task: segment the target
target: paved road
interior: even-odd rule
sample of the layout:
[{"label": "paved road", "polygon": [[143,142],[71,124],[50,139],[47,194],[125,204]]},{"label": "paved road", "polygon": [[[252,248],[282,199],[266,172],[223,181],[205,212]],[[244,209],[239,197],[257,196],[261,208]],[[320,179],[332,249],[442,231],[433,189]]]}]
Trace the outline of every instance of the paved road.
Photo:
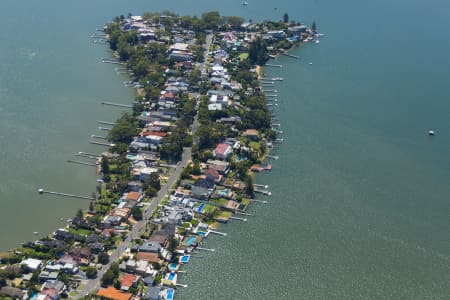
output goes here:
[{"label": "paved road", "polygon": [[[143,216],[143,220],[136,223],[124,241],[120,243],[118,247],[110,254],[109,263],[103,266],[101,270],[98,271],[97,278],[84,281],[78,289],[78,293],[73,299],[77,299],[81,298],[97,290],[100,286],[100,279],[110,267],[111,263],[116,261],[120,258],[127,248],[132,247],[132,240],[137,237],[139,237],[139,232],[143,229],[150,217],[162,200],[165,195],[169,192],[169,190],[180,177],[182,171],[192,157],[192,150],[189,146],[183,149],[182,159],[169,177],[165,185],[160,190],[156,196],[145,210]],[[208,51],[212,42],[213,34],[206,35],[205,54],[205,62],[208,55]],[[192,134],[195,134],[199,126],[196,114],[192,127]],[[201,66],[201,71],[205,70],[204,63]]]}]

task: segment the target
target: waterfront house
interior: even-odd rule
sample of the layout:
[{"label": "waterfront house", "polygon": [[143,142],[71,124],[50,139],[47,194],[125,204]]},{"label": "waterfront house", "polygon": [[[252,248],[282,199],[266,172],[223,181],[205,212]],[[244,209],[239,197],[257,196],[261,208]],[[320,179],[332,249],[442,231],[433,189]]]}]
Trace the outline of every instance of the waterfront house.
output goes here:
[{"label": "waterfront house", "polygon": [[214,157],[219,159],[226,160],[232,153],[232,148],[230,145],[223,143],[219,143],[213,151],[213,153]]},{"label": "waterfront house", "polygon": [[66,231],[68,230],[61,229],[57,229],[53,234],[54,238],[60,240],[66,241],[67,242],[72,240],[75,239],[75,235],[73,233]]},{"label": "waterfront house", "polygon": [[108,215],[103,219],[102,224],[104,228],[110,228],[116,226],[120,224],[122,218],[120,216],[116,216]]},{"label": "waterfront house", "polygon": [[21,265],[23,265],[27,267],[29,269],[34,271],[40,268],[42,264],[42,261],[37,259],[29,258],[28,258],[21,262]]},{"label": "waterfront house", "polygon": [[139,247],[139,251],[142,252],[159,253],[160,249],[161,249],[161,245],[160,244],[156,242],[147,241],[140,245]]},{"label": "waterfront house", "polygon": [[210,169],[211,168],[212,168],[216,170],[219,174],[226,175],[230,170],[230,163],[225,161],[218,160],[214,160],[208,159],[206,163]]},{"label": "waterfront house", "polygon": [[259,139],[259,134],[258,130],[254,129],[247,129],[243,134],[243,135],[251,140],[256,141],[260,140]]},{"label": "waterfront house", "polygon": [[106,288],[100,288],[97,293],[97,296],[101,298],[101,299],[120,300],[129,300],[132,298],[132,294],[128,293],[118,290],[111,286],[110,286]]},{"label": "waterfront house", "polygon": [[151,263],[155,263],[162,264],[162,262],[163,262],[161,258],[159,258],[159,254],[157,253],[142,252],[138,252],[136,255],[136,259],[138,260],[142,260],[147,261]]},{"label": "waterfront house", "polygon": [[156,286],[149,286],[147,289],[147,291],[144,297],[144,300],[160,300],[161,298],[161,288]]}]

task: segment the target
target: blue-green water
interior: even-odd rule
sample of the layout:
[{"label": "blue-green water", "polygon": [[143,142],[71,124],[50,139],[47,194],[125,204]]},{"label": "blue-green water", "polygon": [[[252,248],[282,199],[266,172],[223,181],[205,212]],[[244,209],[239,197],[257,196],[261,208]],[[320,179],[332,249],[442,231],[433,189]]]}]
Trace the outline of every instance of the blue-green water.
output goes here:
[{"label": "blue-green water", "polygon": [[[450,148],[449,60],[450,41],[449,36],[450,4],[443,1],[332,1],[328,0],[284,1],[252,1],[244,8],[239,1],[121,1],[51,1],[31,2],[6,0],[1,2],[0,121],[1,152],[0,199],[0,245],[3,250],[31,237],[31,231],[49,232],[57,226],[60,218],[73,215],[77,207],[88,205],[84,202],[37,195],[37,187],[89,195],[93,191],[95,175],[89,167],[68,165],[65,161],[78,151],[101,151],[87,143],[90,134],[96,132],[97,120],[112,120],[119,111],[99,105],[103,98],[126,102],[134,97],[132,91],[122,86],[123,78],[115,74],[112,66],[99,63],[99,58],[108,55],[103,47],[89,43],[89,35],[114,15],[168,9],[184,14],[199,14],[203,11],[220,10],[223,15],[236,14],[255,20],[280,19],[285,11],[291,18],[309,23],[315,19],[321,32],[327,33],[320,44],[305,45],[293,52],[302,59],[282,57],[278,60],[285,68],[265,70],[269,77],[280,76],[286,80],[277,84],[279,103],[276,109],[285,142],[274,150],[280,157],[271,172],[258,176],[258,182],[270,185],[269,204],[254,204],[248,223],[233,222],[219,228],[228,233],[227,237],[209,236],[204,246],[218,251],[202,253],[202,258],[193,257],[187,269],[188,273],[180,276],[177,281],[190,286],[176,291],[177,299],[446,299],[450,296],[450,243],[448,237],[450,221],[450,166],[448,152]],[[431,128],[438,132],[433,139],[425,134]]]}]

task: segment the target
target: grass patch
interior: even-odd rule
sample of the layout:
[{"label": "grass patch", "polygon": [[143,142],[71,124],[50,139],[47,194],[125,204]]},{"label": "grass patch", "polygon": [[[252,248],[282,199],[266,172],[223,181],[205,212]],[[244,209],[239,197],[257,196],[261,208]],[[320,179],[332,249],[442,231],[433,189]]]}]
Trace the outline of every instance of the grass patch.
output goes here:
[{"label": "grass patch", "polygon": [[222,206],[226,206],[228,204],[228,200],[224,198],[221,198],[217,199],[212,199],[211,202],[214,203],[215,203]]},{"label": "grass patch", "polygon": [[248,58],[248,53],[242,53],[238,56],[239,60],[244,60]]},{"label": "grass patch", "polygon": [[262,145],[258,142],[255,142],[253,141],[249,143],[249,146],[255,150],[257,150],[259,153],[261,146]]},{"label": "grass patch", "polygon": [[251,203],[251,200],[247,198],[243,198],[241,202],[242,204],[247,205]]},{"label": "grass patch", "polygon": [[89,235],[93,232],[92,231],[87,229],[79,228],[77,229],[69,228],[68,231],[75,234],[88,236]]},{"label": "grass patch", "polygon": [[232,216],[232,212],[228,211],[223,211],[217,216],[219,217],[228,219],[229,218]]}]

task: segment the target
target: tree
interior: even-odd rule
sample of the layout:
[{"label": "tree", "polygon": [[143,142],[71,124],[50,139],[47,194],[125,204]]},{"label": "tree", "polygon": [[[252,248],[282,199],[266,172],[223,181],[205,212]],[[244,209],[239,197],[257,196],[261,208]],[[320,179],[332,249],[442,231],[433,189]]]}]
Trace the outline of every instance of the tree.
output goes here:
[{"label": "tree", "polygon": [[108,286],[113,284],[115,279],[115,276],[113,272],[109,269],[104,274],[101,279],[102,285],[103,286]]},{"label": "tree", "polygon": [[92,279],[96,278],[97,274],[97,269],[94,267],[87,267],[85,270],[85,271],[87,278]]},{"label": "tree", "polygon": [[284,23],[288,23],[289,21],[289,17],[287,13],[286,12],[283,16],[283,21]]},{"label": "tree", "polygon": [[248,57],[251,62],[252,63],[260,65],[264,65],[264,63],[268,60],[267,47],[266,43],[262,38],[258,36],[255,41],[254,41],[250,44],[249,51],[249,57]]},{"label": "tree", "polygon": [[109,255],[105,252],[103,252],[98,255],[98,262],[104,265],[108,263],[109,261]]},{"label": "tree", "polygon": [[135,207],[132,208],[131,213],[133,217],[136,221],[138,221],[142,220],[143,216],[142,212],[140,208],[135,206]]},{"label": "tree", "polygon": [[116,125],[109,131],[108,135],[108,139],[116,143],[123,143],[128,144],[132,141],[134,136],[138,134],[137,125],[135,120],[131,114],[127,113],[123,113],[121,117],[117,121]]},{"label": "tree", "polygon": [[106,156],[102,156],[101,161],[101,168],[104,175],[108,174],[110,173],[109,164],[108,158]]},{"label": "tree", "polygon": [[82,218],[83,216],[83,211],[80,209],[78,209],[76,215],[76,217]]},{"label": "tree", "polygon": [[245,186],[246,184],[245,193],[253,198],[254,194],[253,180],[252,176],[247,176],[245,180]]}]

